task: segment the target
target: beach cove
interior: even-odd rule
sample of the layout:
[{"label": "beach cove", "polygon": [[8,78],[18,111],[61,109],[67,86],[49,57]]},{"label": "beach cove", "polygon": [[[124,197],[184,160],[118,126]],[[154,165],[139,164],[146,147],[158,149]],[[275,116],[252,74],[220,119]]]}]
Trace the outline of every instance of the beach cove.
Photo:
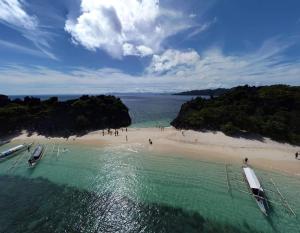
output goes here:
[{"label": "beach cove", "polygon": [[[42,143],[48,146],[42,162],[33,170],[27,167],[28,152],[26,152],[0,164],[2,185],[10,187],[1,191],[1,203],[10,204],[3,201],[11,190],[18,190],[13,197],[25,206],[17,211],[18,215],[28,210],[27,202],[34,205],[35,201],[26,195],[39,196],[48,200],[43,207],[36,206],[36,210],[42,216],[35,216],[38,220],[37,227],[59,224],[66,230],[66,224],[78,218],[82,219],[78,226],[84,233],[97,229],[117,229],[123,232],[139,232],[142,227],[148,232],[183,232],[198,232],[199,227],[204,227],[206,232],[220,231],[231,232],[297,232],[299,228],[298,217],[293,216],[283,205],[272,205],[272,215],[266,218],[262,215],[251,196],[238,191],[247,190],[245,185],[233,181],[234,177],[241,176],[242,159],[247,156],[251,165],[255,168],[265,188],[273,189],[270,179],[274,180],[286,197],[296,214],[300,213],[299,190],[300,185],[299,166],[292,153],[299,148],[286,144],[281,144],[267,139],[259,141],[227,137],[221,133],[185,131],[179,131],[170,127],[163,130],[159,128],[131,128],[119,130],[119,136],[108,135],[106,130],[104,137],[101,131],[95,131],[81,137],[59,138],[46,138],[42,136],[23,134],[15,138],[7,145],[1,147],[1,149],[24,142]],[[270,199],[279,203],[280,199],[274,193],[268,193]],[[5,218],[6,222],[3,229],[15,229],[9,224],[11,219]],[[225,165],[229,170],[230,192],[228,188]],[[57,217],[51,216],[46,221],[45,216],[53,212],[56,208]],[[17,197],[17,193],[22,193],[23,198]],[[75,222],[69,229],[74,230]],[[149,145],[149,137],[154,142]],[[70,216],[67,211],[74,211]]]},{"label": "beach cove", "polygon": [[[131,96],[124,98],[130,109],[133,125],[127,129],[118,129],[118,137],[112,129],[109,135],[107,130],[94,131],[82,136],[72,136],[68,138],[50,138],[35,134],[29,135],[25,132],[14,138],[7,144],[0,147],[1,151],[23,143],[45,144],[45,153],[40,163],[33,169],[28,168],[27,161],[31,154],[26,151],[0,163],[0,232],[97,232],[273,232],[299,232],[300,201],[298,197],[300,184],[299,171],[300,161],[295,160],[294,154],[300,147],[279,143],[266,138],[260,139],[250,139],[229,137],[220,132],[202,132],[177,130],[169,126],[170,120],[175,117],[184,99],[168,96],[147,96],[142,98]],[[285,206],[275,192],[267,192],[268,198],[278,204],[271,204],[271,215],[266,217],[262,214],[251,196],[242,192],[248,191],[246,184],[238,181],[243,179],[241,170],[242,160],[247,157],[262,181],[263,186],[269,190],[274,190],[271,179],[279,186],[282,193],[295,213],[295,217]]]},{"label": "beach cove", "polygon": [[[152,152],[160,154],[180,154],[184,157],[194,159],[237,165],[242,164],[243,159],[247,157],[251,165],[265,170],[282,172],[291,175],[300,176],[300,161],[295,160],[295,153],[300,150],[300,146],[294,146],[287,143],[281,143],[265,138],[258,140],[254,139],[236,138],[227,136],[220,132],[199,132],[191,130],[177,130],[172,127],[167,127],[159,128],[152,127],[148,128],[138,128],[118,129],[118,137],[112,132],[110,135],[107,130],[94,131],[80,137],[74,136],[67,138],[47,138],[36,134],[29,136],[25,133],[13,139],[12,141],[19,142],[46,142],[49,140],[56,143],[83,145],[88,145],[94,147],[119,147],[126,151],[130,151],[134,153],[142,152],[143,153]],[[149,139],[154,143],[149,145]]]}]

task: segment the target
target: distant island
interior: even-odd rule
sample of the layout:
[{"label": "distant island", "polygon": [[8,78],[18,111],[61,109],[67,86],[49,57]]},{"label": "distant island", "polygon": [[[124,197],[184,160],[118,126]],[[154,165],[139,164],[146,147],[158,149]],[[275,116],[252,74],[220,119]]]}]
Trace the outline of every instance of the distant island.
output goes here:
[{"label": "distant island", "polygon": [[194,96],[219,96],[229,91],[231,89],[222,88],[218,88],[216,89],[211,89],[195,90],[188,91],[177,93],[173,94],[175,95],[179,95]]},{"label": "distant island", "polygon": [[247,86],[241,86],[231,89],[224,94],[216,98],[206,99],[198,97],[182,105],[180,112],[177,117],[173,120],[171,124],[178,129],[208,130],[219,130],[228,135],[238,135],[246,133],[252,133],[269,137],[274,140],[300,145],[300,87],[296,87],[284,85],[274,85],[272,86],[253,87]]},{"label": "distant island", "polygon": [[60,102],[57,97],[52,97],[46,100],[42,101],[38,98],[32,97],[25,97],[23,100],[19,99],[10,100],[6,95],[0,95],[0,136],[7,136],[21,131],[22,130],[26,130],[30,133],[36,132],[43,135],[50,136],[62,136],[67,137],[76,134],[83,134],[88,131],[109,128],[115,128],[126,127],[131,124],[131,119],[128,112],[128,108],[124,105],[120,99],[113,96],[107,96],[103,95],[95,96],[90,96],[84,95],[77,99]]}]

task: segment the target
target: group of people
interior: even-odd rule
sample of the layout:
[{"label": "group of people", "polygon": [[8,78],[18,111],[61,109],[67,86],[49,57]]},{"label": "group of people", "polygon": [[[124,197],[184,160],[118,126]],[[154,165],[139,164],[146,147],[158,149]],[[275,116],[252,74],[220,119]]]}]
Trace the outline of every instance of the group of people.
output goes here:
[{"label": "group of people", "polygon": [[149,137],[149,144],[152,145],[153,143],[151,139]]},{"label": "group of people", "polygon": [[165,127],[161,126],[159,126],[157,127],[161,130],[159,131],[164,131]]},{"label": "group of people", "polygon": [[[119,131],[120,130],[116,129],[114,131],[110,129],[107,129],[107,134],[109,135],[113,135],[114,133],[115,136],[119,136]],[[102,135],[105,136],[105,130],[102,130]],[[121,129],[122,133],[124,130],[122,127]],[[126,133],[127,132],[127,128],[125,128]]]},{"label": "group of people", "polygon": [[[115,130],[107,129],[107,134],[109,135],[113,135],[114,133],[114,136],[119,136],[119,129],[113,129]],[[127,133],[128,130],[126,126],[125,130],[124,128],[121,128],[122,133],[123,132],[125,131]],[[102,130],[102,135],[105,136],[105,130]],[[126,133],[126,142],[128,141],[128,137]]]}]

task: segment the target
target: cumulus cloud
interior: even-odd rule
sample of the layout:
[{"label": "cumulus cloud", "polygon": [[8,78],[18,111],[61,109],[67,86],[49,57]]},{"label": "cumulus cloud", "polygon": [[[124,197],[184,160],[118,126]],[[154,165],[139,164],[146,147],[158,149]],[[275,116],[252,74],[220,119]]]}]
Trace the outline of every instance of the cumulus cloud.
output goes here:
[{"label": "cumulus cloud", "polygon": [[265,41],[260,48],[252,52],[238,55],[225,55],[220,48],[213,48],[206,51],[200,56],[196,51],[192,50],[187,51],[169,50],[159,55],[153,56],[151,63],[147,70],[149,75],[158,75],[161,77],[172,77],[176,79],[180,79],[184,82],[190,82],[191,86],[200,88],[224,86],[224,87],[247,84],[260,85],[279,83],[295,84],[299,86],[300,80],[296,78],[300,76],[300,60],[295,60],[291,61],[286,59],[284,55],[285,51],[293,46],[294,41],[281,41],[277,38],[272,38]]},{"label": "cumulus cloud", "polygon": [[179,70],[188,70],[195,69],[195,67],[200,60],[200,56],[199,55],[196,51],[192,50],[188,51],[168,50],[163,53],[164,54],[158,55],[154,55],[151,62],[150,66],[147,69],[148,73],[155,73],[162,74],[160,73],[170,72],[174,69]]},{"label": "cumulus cloud", "polygon": [[[1,22],[17,31],[21,32],[23,36],[29,40],[41,51],[50,58],[57,60],[56,56],[49,51],[50,47],[48,40],[48,34],[40,29],[38,20],[36,16],[28,14],[25,9],[24,5],[24,1],[20,0],[0,0],[0,22]],[[15,50],[17,47],[15,45]],[[23,51],[25,49],[20,49]]]},{"label": "cumulus cloud", "polygon": [[125,43],[124,45],[123,43],[123,55],[126,56],[132,55],[136,56],[140,56],[143,57],[148,56],[153,54],[153,50],[150,48],[143,45],[138,46],[134,46],[134,45],[129,43]]},{"label": "cumulus cloud", "polygon": [[81,45],[90,50],[95,50],[100,49],[104,50],[113,57],[118,58],[129,55],[140,56],[146,56],[159,51],[164,40],[168,37],[177,33],[182,30],[191,27],[181,12],[177,12],[173,10],[161,8],[158,0],[126,0],[128,1],[112,0],[108,1],[104,0],[93,1],[89,0],[81,0],[81,11],[78,17],[71,17],[65,21],[65,30],[71,34],[73,42]]}]

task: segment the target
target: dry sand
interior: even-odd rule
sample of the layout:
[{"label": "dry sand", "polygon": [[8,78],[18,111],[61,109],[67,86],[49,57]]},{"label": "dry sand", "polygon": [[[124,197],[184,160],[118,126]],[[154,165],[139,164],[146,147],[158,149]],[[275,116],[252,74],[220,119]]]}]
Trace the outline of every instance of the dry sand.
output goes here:
[{"label": "dry sand", "polygon": [[[300,160],[295,160],[295,152],[300,151],[300,147],[293,146],[289,144],[278,143],[267,138],[260,140],[251,140],[243,138],[235,138],[229,137],[220,132],[212,132],[180,131],[170,127],[163,130],[156,128],[128,128],[128,132],[119,130],[119,136],[109,135],[106,129],[104,137],[101,131],[95,131],[81,137],[77,137],[73,136],[68,139],[68,143],[72,143],[96,146],[122,146],[130,150],[137,152],[140,150],[148,150],[162,155],[167,154],[174,154],[197,159],[215,161],[232,164],[242,164],[242,160],[246,157],[249,159],[249,163],[253,166],[268,170],[284,172],[293,175],[300,176]],[[33,141],[40,140],[49,140],[44,137],[35,134],[29,137],[25,133],[12,140],[29,140]],[[65,143],[67,139],[59,138],[51,138],[51,140],[59,142],[60,141]],[[134,145],[141,145],[136,149],[132,149]],[[150,138],[154,144],[150,145],[149,143]],[[125,140],[127,135],[128,141]]]}]

